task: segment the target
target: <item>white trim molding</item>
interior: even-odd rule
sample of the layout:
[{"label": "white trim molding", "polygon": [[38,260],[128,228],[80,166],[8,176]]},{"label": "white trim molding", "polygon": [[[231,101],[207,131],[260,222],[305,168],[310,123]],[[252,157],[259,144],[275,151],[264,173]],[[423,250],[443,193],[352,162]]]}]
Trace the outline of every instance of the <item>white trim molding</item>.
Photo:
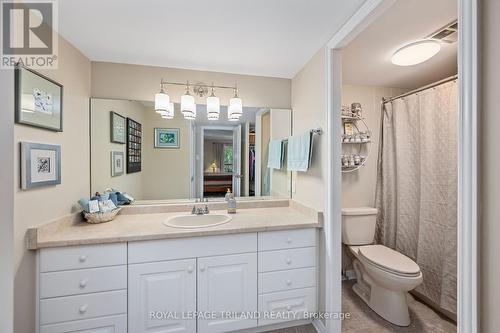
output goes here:
[{"label": "white trim molding", "polygon": [[[458,213],[458,308],[458,333],[478,333],[478,283],[477,270],[478,266],[477,195],[477,167],[478,155],[477,151],[478,129],[478,0],[457,0],[459,5],[459,63],[459,108]],[[341,173],[339,161],[341,153],[340,142],[341,115],[342,71],[341,50],[397,0],[367,0],[333,37],[326,47],[327,130],[328,150],[327,200],[325,213],[326,301],[326,312],[341,311],[341,202]],[[341,333],[341,322],[329,320],[321,331],[327,333]]]}]

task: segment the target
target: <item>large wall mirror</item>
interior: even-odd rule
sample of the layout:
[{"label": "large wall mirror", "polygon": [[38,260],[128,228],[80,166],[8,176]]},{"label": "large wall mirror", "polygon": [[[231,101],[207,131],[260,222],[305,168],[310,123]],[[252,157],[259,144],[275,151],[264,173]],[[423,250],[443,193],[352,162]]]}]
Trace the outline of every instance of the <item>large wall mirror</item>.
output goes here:
[{"label": "large wall mirror", "polygon": [[90,139],[91,143],[91,193],[102,192],[110,188],[128,193],[134,197],[139,204],[144,203],[178,201],[192,201],[201,197],[210,200],[223,200],[228,188],[236,197],[289,198],[291,193],[291,173],[286,170],[286,165],[281,169],[268,169],[269,143],[271,139],[287,139],[291,134],[291,110],[260,107],[243,107],[243,116],[237,121],[227,121],[227,107],[222,106],[219,120],[207,120],[205,105],[197,105],[196,120],[185,120],[176,103],[174,119],[165,119],[155,112],[153,102],[94,98],[91,101]]}]

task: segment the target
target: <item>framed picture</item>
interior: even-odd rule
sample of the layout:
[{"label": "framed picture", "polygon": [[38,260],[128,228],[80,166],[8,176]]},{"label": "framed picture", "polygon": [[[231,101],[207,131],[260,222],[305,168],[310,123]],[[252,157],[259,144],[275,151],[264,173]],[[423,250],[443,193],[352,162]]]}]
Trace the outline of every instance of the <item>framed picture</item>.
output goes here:
[{"label": "framed picture", "polygon": [[124,154],[122,151],[112,151],[111,154],[111,176],[114,177],[123,175],[125,163]]},{"label": "framed picture", "polygon": [[119,114],[112,111],[110,113],[110,125],[111,123],[110,130],[111,137],[110,140],[111,142],[116,143],[125,144],[126,142],[126,121],[125,117],[124,117]]},{"label": "framed picture", "polygon": [[58,132],[62,132],[63,92],[63,86],[56,82],[30,69],[18,65],[15,70],[15,122],[19,124],[24,124]]},{"label": "framed picture", "polygon": [[59,145],[42,144],[38,143],[21,142],[21,189],[29,189],[44,186],[61,184],[61,146]]},{"label": "framed picture", "polygon": [[180,131],[179,129],[159,128],[155,128],[154,131],[155,139],[155,143],[154,148],[180,148],[180,143],[179,139]]},{"label": "framed picture", "polygon": [[127,118],[127,173],[141,172],[142,148],[142,125],[135,121],[130,118]]}]

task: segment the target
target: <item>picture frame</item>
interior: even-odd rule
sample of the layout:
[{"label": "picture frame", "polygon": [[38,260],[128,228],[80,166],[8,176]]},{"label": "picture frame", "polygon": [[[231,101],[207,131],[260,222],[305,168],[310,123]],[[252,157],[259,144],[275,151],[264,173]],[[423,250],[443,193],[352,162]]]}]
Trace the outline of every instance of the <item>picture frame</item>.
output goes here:
[{"label": "picture frame", "polygon": [[61,146],[57,145],[37,143],[27,142],[21,142],[20,146],[21,148],[21,188],[24,190],[45,186],[56,185],[61,184]]},{"label": "picture frame", "polygon": [[57,132],[63,132],[63,85],[39,73],[25,67],[17,65],[15,69],[15,123],[36,127]]},{"label": "picture frame", "polygon": [[117,113],[113,111],[110,111],[110,141],[113,143],[125,144],[126,142],[126,118]]},{"label": "picture frame", "polygon": [[180,149],[180,128],[154,128],[154,148],[161,148]]},{"label": "picture frame", "polygon": [[124,152],[122,151],[111,151],[111,176],[114,177],[120,176],[124,174],[125,166],[125,159]]}]

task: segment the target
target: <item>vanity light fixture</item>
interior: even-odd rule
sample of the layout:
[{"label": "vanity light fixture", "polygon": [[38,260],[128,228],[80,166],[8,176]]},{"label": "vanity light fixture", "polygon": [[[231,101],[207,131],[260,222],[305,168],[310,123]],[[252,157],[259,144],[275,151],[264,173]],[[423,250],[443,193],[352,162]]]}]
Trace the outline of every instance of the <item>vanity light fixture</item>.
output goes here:
[{"label": "vanity light fixture", "polygon": [[161,84],[161,88],[159,93],[155,94],[155,111],[158,113],[163,113],[168,111],[170,100],[169,96],[165,91],[163,86],[164,84],[162,80]]},{"label": "vanity light fixture", "polygon": [[394,53],[391,59],[392,63],[399,66],[410,66],[418,64],[424,62],[428,60],[434,56],[440,51],[441,47],[440,43],[438,41],[430,39],[425,39],[405,45]]},{"label": "vanity light fixture", "polygon": [[219,98],[215,96],[214,91],[214,86],[212,82],[211,94],[207,99],[207,116],[208,120],[218,120],[220,115],[220,102]]},{"label": "vanity light fixture", "polygon": [[164,85],[170,85],[185,86],[186,90],[185,94],[181,96],[180,110],[185,119],[192,120],[196,119],[197,114],[195,99],[194,97],[190,92],[192,86],[194,94],[202,98],[208,94],[208,89],[211,88],[211,94],[207,98],[206,102],[207,110],[207,116],[208,120],[216,120],[220,119],[220,99],[215,94],[215,88],[222,89],[230,89],[234,91],[234,97],[229,100],[228,113],[228,121],[237,121],[241,118],[243,111],[242,101],[238,94],[237,86],[230,86],[214,85],[214,83],[210,86],[203,83],[196,83],[193,87],[189,81],[184,83],[164,81],[162,78],[161,83],[161,91],[155,95],[155,111],[163,116],[161,118],[168,119],[174,119],[174,106],[170,107],[171,102],[169,97],[164,90]]},{"label": "vanity light fixture", "polygon": [[195,97],[191,95],[189,91],[189,81],[186,86],[186,92],[185,94],[181,96],[181,111],[184,116],[185,119],[192,120],[196,119],[196,106],[194,98]]},{"label": "vanity light fixture", "polygon": [[241,117],[243,113],[242,106],[242,102],[241,98],[238,97],[237,92],[237,88],[234,88],[234,92],[235,94],[233,98],[231,98],[229,103],[228,110],[228,120],[231,121],[237,121]]}]

